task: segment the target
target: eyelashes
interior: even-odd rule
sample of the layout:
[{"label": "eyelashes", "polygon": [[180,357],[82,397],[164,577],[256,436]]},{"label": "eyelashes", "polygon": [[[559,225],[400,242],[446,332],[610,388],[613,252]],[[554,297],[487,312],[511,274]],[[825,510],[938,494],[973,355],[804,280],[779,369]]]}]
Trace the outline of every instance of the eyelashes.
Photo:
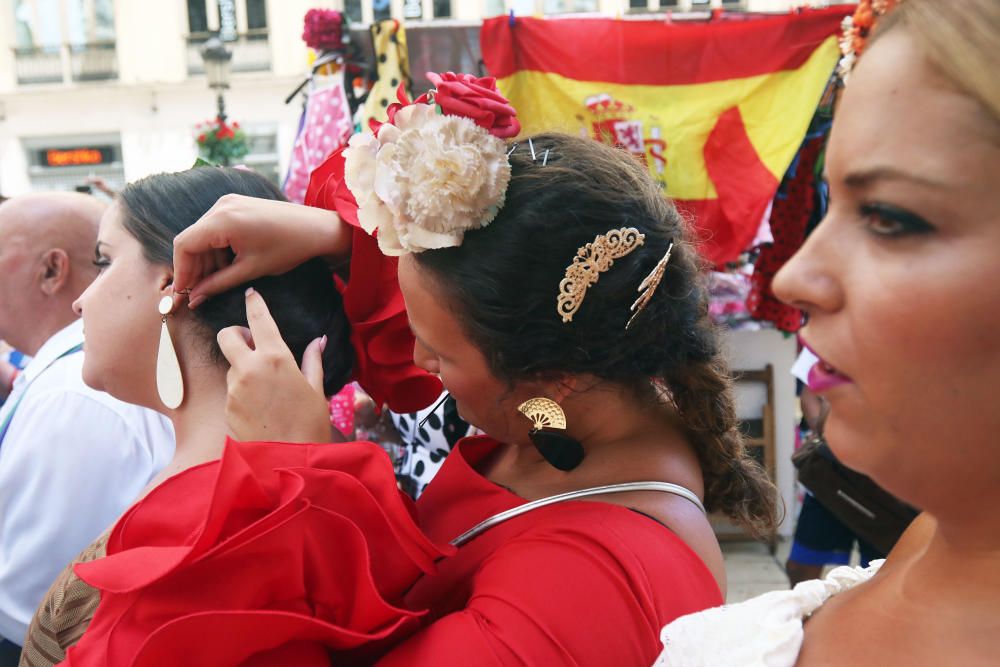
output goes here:
[{"label": "eyelashes", "polygon": [[934,231],[934,227],[917,215],[903,209],[883,203],[870,203],[861,206],[860,213],[868,228],[873,234],[886,237],[898,237],[925,234]]}]

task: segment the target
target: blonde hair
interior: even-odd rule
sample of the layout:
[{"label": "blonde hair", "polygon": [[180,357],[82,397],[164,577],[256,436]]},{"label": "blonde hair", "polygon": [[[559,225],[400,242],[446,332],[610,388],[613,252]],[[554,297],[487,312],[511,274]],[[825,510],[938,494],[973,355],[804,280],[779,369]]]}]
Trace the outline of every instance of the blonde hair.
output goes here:
[{"label": "blonde hair", "polygon": [[996,0],[905,0],[898,8],[883,19],[875,36],[880,36],[896,26],[904,26],[930,63],[958,88],[978,101],[995,121],[1000,122],[1000,84],[996,77],[1000,67],[1000,2]]}]

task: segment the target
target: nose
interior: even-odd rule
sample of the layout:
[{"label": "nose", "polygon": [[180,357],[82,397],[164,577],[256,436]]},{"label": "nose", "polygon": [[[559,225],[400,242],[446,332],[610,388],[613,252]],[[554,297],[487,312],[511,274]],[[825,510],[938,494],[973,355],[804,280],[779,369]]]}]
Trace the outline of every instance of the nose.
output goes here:
[{"label": "nose", "polygon": [[440,370],[440,365],[436,355],[431,354],[426,347],[422,345],[419,341],[415,341],[413,353],[414,363],[419,367],[430,373],[438,374]]},{"label": "nose", "polygon": [[77,317],[82,317],[83,312],[82,301],[82,295],[73,301],[72,308],[73,312],[75,313]]},{"label": "nose", "polygon": [[810,316],[818,312],[834,312],[843,305],[842,273],[849,258],[840,256],[837,250],[835,222],[828,216],[816,229],[799,250],[781,269],[775,276],[772,286],[775,295],[782,301],[805,312]]}]

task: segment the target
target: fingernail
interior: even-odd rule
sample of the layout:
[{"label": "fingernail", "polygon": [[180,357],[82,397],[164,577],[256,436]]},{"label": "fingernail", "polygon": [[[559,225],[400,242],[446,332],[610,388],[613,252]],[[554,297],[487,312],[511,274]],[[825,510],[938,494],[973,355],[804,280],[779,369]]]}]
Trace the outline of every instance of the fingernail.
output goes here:
[{"label": "fingernail", "polygon": [[197,295],[189,300],[189,309],[195,309],[199,305],[205,301],[206,297],[203,295]]},{"label": "fingernail", "polygon": [[254,288],[252,287],[248,287],[245,292],[245,296],[248,297],[255,292]]},{"label": "fingernail", "polygon": [[319,349],[322,355],[323,351],[324,352],[327,345],[328,339],[326,335],[324,335],[320,340],[319,345]]}]

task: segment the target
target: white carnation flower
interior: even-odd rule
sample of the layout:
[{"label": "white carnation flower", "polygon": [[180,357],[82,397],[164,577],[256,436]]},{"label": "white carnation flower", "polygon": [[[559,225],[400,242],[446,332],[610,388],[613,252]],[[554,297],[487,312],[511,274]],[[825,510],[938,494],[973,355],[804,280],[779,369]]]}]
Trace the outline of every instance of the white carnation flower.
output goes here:
[{"label": "white carnation flower", "polygon": [[348,142],[348,147],[344,150],[345,166],[345,181],[360,206],[365,205],[373,190],[375,175],[375,162],[379,146],[378,140],[369,132],[352,135]]},{"label": "white carnation flower", "polygon": [[345,153],[345,180],[359,204],[359,222],[369,234],[377,229],[380,248],[387,256],[460,245],[467,230],[480,228],[491,222],[501,207],[510,176],[505,144],[467,118],[439,115],[433,105],[413,104],[395,113],[394,125],[382,124],[377,137],[367,132],[364,139],[352,138]]}]

